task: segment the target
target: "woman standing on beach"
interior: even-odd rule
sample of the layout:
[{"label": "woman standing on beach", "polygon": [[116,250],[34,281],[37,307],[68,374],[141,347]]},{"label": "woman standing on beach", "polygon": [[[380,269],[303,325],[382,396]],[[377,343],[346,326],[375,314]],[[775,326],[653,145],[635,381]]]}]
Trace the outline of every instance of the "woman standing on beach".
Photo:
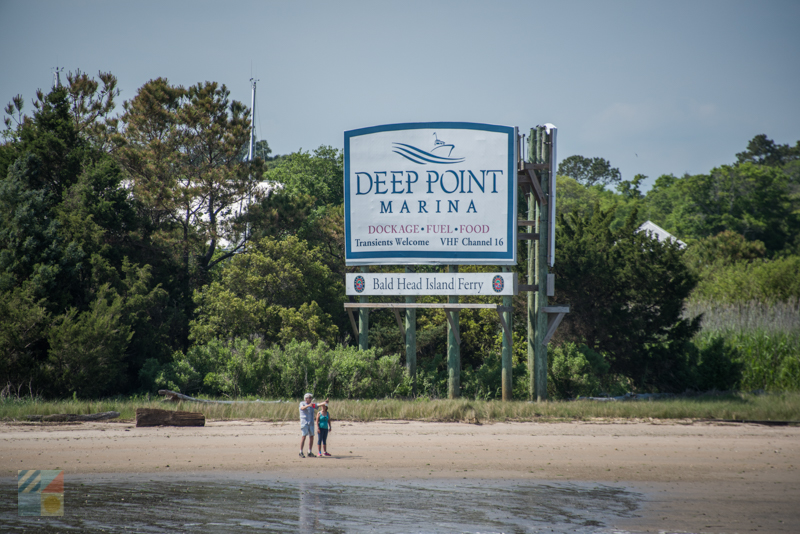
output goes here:
[{"label": "woman standing on beach", "polygon": [[322,409],[318,412],[316,418],[318,438],[318,457],[331,456],[327,451],[327,436],[330,430],[332,430],[331,422],[327,404],[323,404],[320,408]]}]

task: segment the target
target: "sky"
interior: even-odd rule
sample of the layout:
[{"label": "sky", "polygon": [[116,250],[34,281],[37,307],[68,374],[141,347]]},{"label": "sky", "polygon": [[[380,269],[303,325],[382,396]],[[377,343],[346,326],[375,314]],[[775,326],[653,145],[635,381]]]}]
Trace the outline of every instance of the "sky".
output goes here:
[{"label": "sky", "polygon": [[551,2],[499,0],[307,1],[90,1],[0,0],[0,50],[0,102],[3,106],[19,93],[25,97],[29,113],[36,89],[52,87],[54,66],[95,74],[108,70],[119,78],[120,102],[132,98],[146,81],[159,77],[187,87],[208,80],[226,84],[234,99],[250,104],[250,77],[258,78],[255,120],[258,139],[266,139],[276,155],[328,145],[343,148],[343,131],[369,126],[407,122],[458,121],[518,126],[523,131],[548,122],[558,126],[558,160],[575,154],[605,158],[629,180],[639,173],[649,176],[645,189],[661,174],[705,173],[734,159],[757,133],[793,146],[800,138],[800,1],[571,1]]}]

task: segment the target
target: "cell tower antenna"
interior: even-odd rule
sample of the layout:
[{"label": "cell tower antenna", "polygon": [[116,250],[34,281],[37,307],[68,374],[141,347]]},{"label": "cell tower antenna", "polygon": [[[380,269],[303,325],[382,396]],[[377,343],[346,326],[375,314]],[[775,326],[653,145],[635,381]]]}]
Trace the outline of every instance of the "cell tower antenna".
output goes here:
[{"label": "cell tower antenna", "polygon": [[53,83],[53,88],[59,88],[61,87],[60,76],[60,72],[64,71],[63,70],[63,67],[59,67],[57,66],[52,69],[53,71],[54,78]]},{"label": "cell tower antenna", "polygon": [[251,77],[250,79],[251,85],[251,122],[250,141],[248,157],[248,161],[252,161],[255,155],[255,146],[256,142],[255,135],[255,116],[256,94],[256,85],[259,80]]}]

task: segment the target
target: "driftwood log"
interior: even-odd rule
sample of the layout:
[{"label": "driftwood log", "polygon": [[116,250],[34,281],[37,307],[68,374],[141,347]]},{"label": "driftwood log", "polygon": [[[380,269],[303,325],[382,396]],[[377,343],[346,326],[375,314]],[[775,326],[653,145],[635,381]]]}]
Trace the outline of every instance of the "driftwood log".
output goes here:
[{"label": "driftwood log", "polygon": [[205,425],[205,417],[202,413],[178,411],[144,408],[136,408],[136,427],[171,426],[190,426],[201,427]]},{"label": "driftwood log", "polygon": [[91,414],[62,414],[40,415],[29,415],[25,417],[30,421],[49,422],[64,422],[87,421],[99,421],[117,418],[120,416],[120,412],[109,411],[111,412],[106,412]]},{"label": "driftwood log", "polygon": [[235,404],[258,403],[280,403],[285,402],[280,400],[272,401],[263,401],[259,400],[249,401],[228,401],[216,400],[200,399],[169,390],[158,390],[158,395],[164,395],[165,397],[164,401],[171,402],[178,402],[183,401],[214,404]]}]

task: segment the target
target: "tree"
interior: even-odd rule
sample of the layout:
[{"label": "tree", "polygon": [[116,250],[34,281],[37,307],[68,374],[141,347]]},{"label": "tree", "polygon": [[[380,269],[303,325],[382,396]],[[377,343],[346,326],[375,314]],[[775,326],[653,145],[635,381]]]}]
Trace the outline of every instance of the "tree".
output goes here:
[{"label": "tree", "polygon": [[[9,164],[0,180],[0,306],[10,313],[0,313],[0,365],[4,379],[13,383],[33,381],[33,387],[48,395],[78,393],[85,395],[107,394],[131,386],[126,369],[141,362],[142,353],[160,357],[169,343],[166,292],[152,281],[150,266],[140,266],[129,259],[148,247],[147,232],[127,191],[122,185],[123,174],[118,164],[109,156],[96,132],[102,130],[93,120],[106,124],[97,107],[86,103],[75,110],[73,97],[81,92],[62,87],[40,97],[33,115],[18,121],[3,150]],[[90,95],[98,85],[87,84],[84,93]]]},{"label": "tree", "polygon": [[563,160],[559,165],[558,170],[558,174],[564,176],[568,176],[587,186],[600,185],[607,185],[619,183],[621,179],[621,175],[618,168],[613,168],[608,161],[601,157],[589,158],[578,155],[573,155]]},{"label": "tree", "polygon": [[698,270],[713,266],[729,265],[736,262],[753,260],[766,257],[766,248],[763,242],[757,240],[748,242],[743,236],[727,229],[714,236],[706,237],[691,245],[687,250],[685,255],[687,263],[694,269]]},{"label": "tree", "polygon": [[108,150],[112,148],[111,139],[116,130],[118,123],[118,119],[111,115],[115,109],[114,99],[121,93],[117,87],[117,78],[109,72],[98,72],[98,77],[103,84],[102,89],[98,81],[77,70],[74,74],[70,72],[67,76],[67,89],[71,115],[78,134],[90,141],[93,145],[103,150]]},{"label": "tree", "polygon": [[200,344],[214,339],[249,338],[255,336],[262,337],[268,344],[277,343],[286,344],[290,339],[307,340],[315,343],[320,340],[333,344],[339,332],[331,321],[331,313],[341,314],[344,289],[343,284],[324,264],[318,251],[295,237],[289,237],[281,241],[265,238],[249,247],[247,252],[236,256],[225,264],[220,280],[212,282],[195,293],[197,309],[196,319],[192,321],[191,338]]},{"label": "tree", "polygon": [[643,198],[643,196],[640,191],[641,184],[648,176],[641,174],[637,174],[632,181],[622,181],[617,185],[617,189],[622,196],[627,199],[636,200]]},{"label": "tree", "polygon": [[[255,160],[257,158],[263,161],[271,161],[275,159],[275,157],[271,158],[269,156],[272,152],[267,140],[257,140],[255,144],[255,148],[253,156]],[[239,157],[244,161],[249,157],[249,142],[246,146],[242,147]]]},{"label": "tree", "polygon": [[[120,159],[132,179],[134,195],[147,206],[152,220],[159,224],[170,223],[176,226],[185,269],[188,273],[192,261],[204,272],[243,249],[250,237],[247,226],[240,224],[237,208],[260,197],[259,180],[262,160],[243,161],[240,155],[249,138],[249,111],[240,101],[230,101],[227,88],[214,82],[205,82],[186,89],[170,85],[166,79],[160,78],[146,83],[131,101],[125,103],[125,113],[122,118],[122,133],[117,138]],[[224,245],[224,253],[216,254],[219,245]]]},{"label": "tree", "polygon": [[684,387],[687,367],[682,359],[685,345],[699,329],[699,320],[689,321],[681,318],[684,301],[698,282],[683,262],[681,249],[674,243],[661,243],[637,231],[636,214],[631,215],[624,227],[618,230],[611,229],[615,209],[604,210],[597,206],[591,216],[572,215],[560,218],[558,229],[559,259],[554,268],[557,289],[556,302],[570,305],[571,309],[557,335],[559,339],[588,345],[592,349],[606,354],[611,373],[630,378],[637,387],[673,390]]},{"label": "tree", "polygon": [[716,168],[706,175],[686,176],[678,185],[684,204],[679,225],[685,229],[684,235],[701,238],[714,235],[729,229],[750,241],[761,240],[771,253],[792,245],[794,237],[800,232],[800,220],[796,202],[792,199],[790,183],[786,174],[777,168],[744,163],[736,166],[724,166]]},{"label": "tree", "polygon": [[575,213],[584,216],[591,216],[596,206],[606,210],[616,206],[614,220],[611,224],[612,229],[617,229],[624,225],[627,218],[634,209],[639,206],[640,202],[634,195],[624,196],[607,189],[582,185],[573,179],[566,176],[558,176],[556,185],[558,193],[556,213],[567,215]]},{"label": "tree", "polygon": [[687,201],[680,187],[681,179],[669,174],[658,177],[652,187],[646,194],[640,206],[640,211],[644,220],[650,220],[674,235],[684,240],[695,236],[687,234],[687,229],[683,226],[684,218],[684,211],[687,207]]},{"label": "tree", "polygon": [[75,308],[71,308],[57,319],[48,332],[49,349],[47,367],[51,383],[51,393],[56,392],[62,395],[72,393],[85,397],[92,397],[114,390],[124,382],[125,368],[124,355],[133,333],[124,320],[124,303],[122,298],[109,291],[109,286],[102,286],[99,297],[92,301],[87,311],[81,313]]},{"label": "tree", "polygon": [[[344,199],[343,182],[343,153],[329,146],[320,146],[311,153],[300,151],[284,157],[264,174],[264,179],[272,183],[281,184],[280,188],[258,207],[253,219],[253,226],[268,235],[274,235],[268,226],[273,225],[275,230],[283,228],[322,250],[326,263],[331,270],[341,274],[343,281],[345,269],[344,264],[343,203]],[[257,220],[259,214],[267,219]]]},{"label": "tree", "polygon": [[41,365],[42,354],[47,349],[43,337],[51,322],[51,314],[46,310],[44,299],[36,300],[28,288],[17,287],[10,291],[0,291],[0,353],[0,383],[19,385],[23,383],[43,385]]},{"label": "tree", "polygon": [[308,195],[314,198],[316,206],[335,205],[343,204],[344,200],[343,169],[343,154],[338,150],[329,146],[319,146],[312,154],[301,151],[289,155],[281,159],[278,165],[268,171],[264,175],[264,179],[270,182],[282,184],[285,192],[291,196]]},{"label": "tree", "polygon": [[764,134],[758,134],[747,144],[747,150],[736,154],[737,160],[737,164],[752,163],[758,165],[773,166],[780,167],[791,161],[800,160],[800,141],[793,147],[787,144],[783,145],[777,144]]}]

